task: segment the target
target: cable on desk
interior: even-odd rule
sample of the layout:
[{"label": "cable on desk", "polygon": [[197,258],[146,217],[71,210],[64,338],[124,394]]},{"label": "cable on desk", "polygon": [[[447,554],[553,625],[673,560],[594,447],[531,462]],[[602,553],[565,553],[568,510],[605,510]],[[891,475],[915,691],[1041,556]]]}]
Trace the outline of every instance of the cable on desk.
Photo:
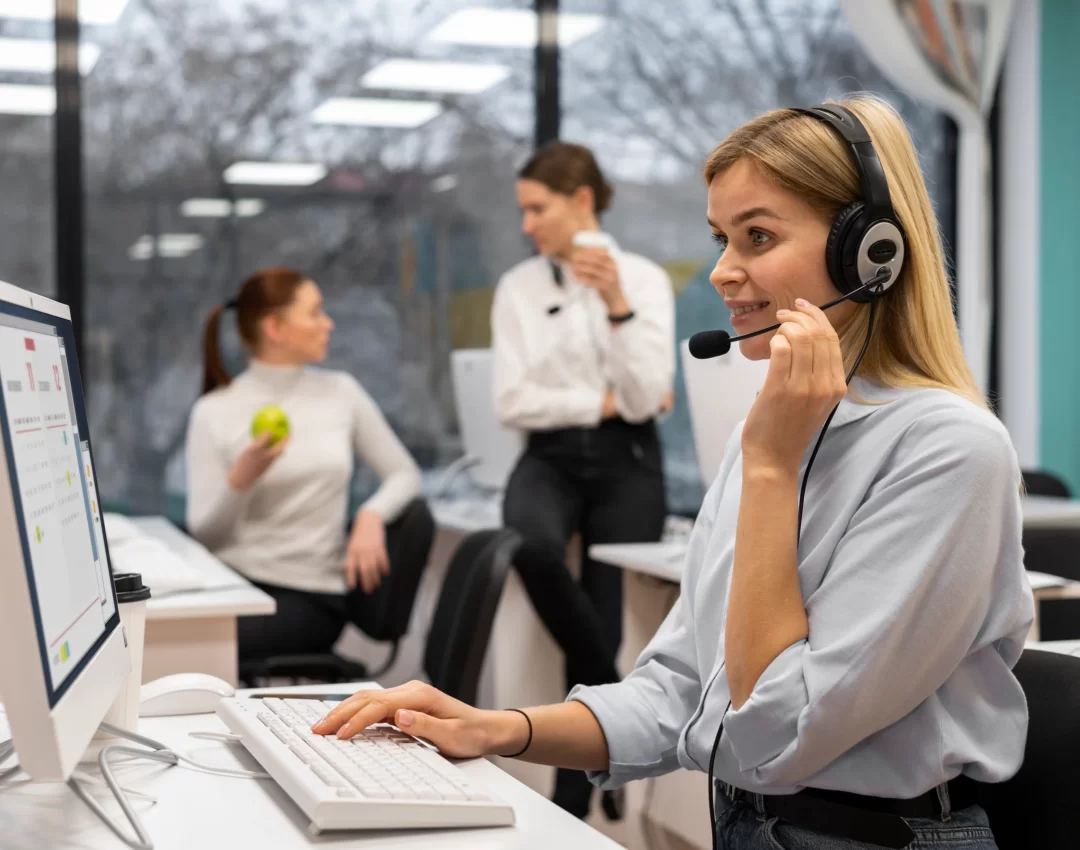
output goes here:
[{"label": "cable on desk", "polygon": [[229,733],[195,732],[190,732],[189,737],[196,739],[207,740],[226,743],[242,743],[241,737],[237,735]]},{"label": "cable on desk", "polygon": [[[104,731],[119,737],[124,737],[148,747],[160,751],[168,751],[176,758],[177,762],[188,765],[201,772],[233,778],[258,779],[270,779],[269,774],[259,771],[250,771],[245,769],[220,767],[204,764],[186,754],[169,749],[164,745],[134,733],[129,732],[107,723],[102,723],[100,728]],[[216,733],[191,733],[191,737],[200,737],[213,735]],[[221,740],[225,738],[223,734],[221,738],[209,738],[213,740]]]}]

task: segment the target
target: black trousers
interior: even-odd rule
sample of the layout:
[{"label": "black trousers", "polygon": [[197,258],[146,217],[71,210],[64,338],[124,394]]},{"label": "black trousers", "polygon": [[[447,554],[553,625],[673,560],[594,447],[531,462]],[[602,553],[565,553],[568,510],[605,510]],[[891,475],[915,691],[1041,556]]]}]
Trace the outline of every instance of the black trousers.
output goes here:
[{"label": "black trousers", "polygon": [[[348,623],[353,624],[370,636],[380,639],[380,635],[371,635],[371,625],[381,620],[389,581],[385,580],[372,594],[365,594],[360,587],[343,594],[318,593],[257,582],[252,582],[275,599],[277,608],[273,615],[237,618],[238,654],[241,663],[282,655],[323,654],[330,652]],[[404,526],[410,512],[428,510],[421,500],[410,504],[402,516],[386,526],[386,543],[391,573],[401,557],[416,557],[406,539]]]},{"label": "black trousers", "polygon": [[[579,684],[594,685],[618,681],[615,660],[622,636],[623,571],[618,567],[593,561],[587,556],[590,544],[659,541],[667,512],[659,441],[654,422],[637,425],[611,419],[596,428],[576,428],[531,433],[527,447],[508,483],[504,504],[504,524],[522,534],[523,542],[514,563],[537,613],[566,655],[566,688]],[[555,801],[579,817],[587,814],[592,789],[583,772],[560,770],[557,777]],[[566,548],[575,531],[582,537],[581,582],[575,582],[565,563]]]}]

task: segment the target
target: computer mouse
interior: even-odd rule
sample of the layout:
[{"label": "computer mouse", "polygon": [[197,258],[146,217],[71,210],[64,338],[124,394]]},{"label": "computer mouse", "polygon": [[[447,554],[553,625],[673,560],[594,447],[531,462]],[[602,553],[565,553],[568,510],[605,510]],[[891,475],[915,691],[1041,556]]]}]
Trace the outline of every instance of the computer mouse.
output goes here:
[{"label": "computer mouse", "polygon": [[234,696],[236,690],[225,681],[211,675],[198,673],[186,673],[166,676],[142,685],[140,695],[140,717],[147,717],[215,713],[221,699]]}]

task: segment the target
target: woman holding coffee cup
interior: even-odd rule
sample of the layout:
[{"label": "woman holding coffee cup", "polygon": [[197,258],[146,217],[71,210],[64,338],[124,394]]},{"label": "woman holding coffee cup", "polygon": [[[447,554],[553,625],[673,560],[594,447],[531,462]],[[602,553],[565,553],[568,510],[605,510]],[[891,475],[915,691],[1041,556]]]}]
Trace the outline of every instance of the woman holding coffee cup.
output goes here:
[{"label": "woman holding coffee cup", "polygon": [[[533,240],[539,255],[508,270],[497,285],[492,314],[496,414],[503,425],[527,432],[527,448],[507,483],[503,522],[524,537],[514,563],[539,615],[566,655],[567,687],[618,682],[615,660],[622,632],[622,573],[617,567],[592,561],[587,554],[590,544],[657,541],[661,538],[666,512],[662,459],[654,418],[671,406],[674,369],[674,309],[672,283],[662,268],[646,258],[620,249],[613,238],[600,230],[599,215],[608,208],[613,194],[590,151],[578,144],[554,143],[538,151],[520,171],[516,191],[523,218],[522,231]],[[580,818],[588,812],[592,788],[582,772],[559,771],[554,801]],[[564,560],[568,542],[576,532],[582,534],[582,580],[574,581]],[[613,817],[612,801],[605,798],[605,809]]]}]

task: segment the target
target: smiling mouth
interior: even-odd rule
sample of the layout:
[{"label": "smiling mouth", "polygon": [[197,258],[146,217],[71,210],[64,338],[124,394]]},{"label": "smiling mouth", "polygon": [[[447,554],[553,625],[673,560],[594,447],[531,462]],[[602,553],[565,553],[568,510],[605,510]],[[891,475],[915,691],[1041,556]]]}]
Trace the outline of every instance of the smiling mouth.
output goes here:
[{"label": "smiling mouth", "polygon": [[759,311],[769,306],[769,301],[764,301],[754,305],[745,305],[736,307],[732,309],[732,318]]}]

